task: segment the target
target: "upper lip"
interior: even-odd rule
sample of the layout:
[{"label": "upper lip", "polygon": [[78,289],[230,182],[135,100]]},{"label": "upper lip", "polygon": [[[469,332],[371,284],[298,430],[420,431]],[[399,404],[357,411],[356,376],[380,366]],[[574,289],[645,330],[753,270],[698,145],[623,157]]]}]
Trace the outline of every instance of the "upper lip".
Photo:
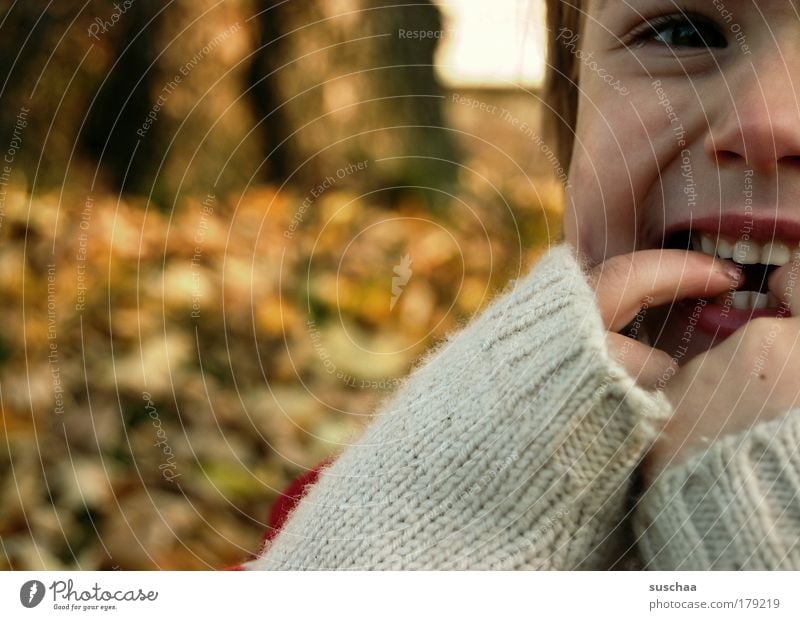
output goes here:
[{"label": "upper lip", "polygon": [[760,215],[754,212],[744,213],[731,212],[718,216],[707,216],[679,221],[667,226],[664,231],[663,239],[665,240],[675,233],[688,230],[698,233],[706,233],[715,237],[719,235],[736,239],[746,238],[762,243],[778,240],[786,242],[800,242],[800,218],[779,217]]}]

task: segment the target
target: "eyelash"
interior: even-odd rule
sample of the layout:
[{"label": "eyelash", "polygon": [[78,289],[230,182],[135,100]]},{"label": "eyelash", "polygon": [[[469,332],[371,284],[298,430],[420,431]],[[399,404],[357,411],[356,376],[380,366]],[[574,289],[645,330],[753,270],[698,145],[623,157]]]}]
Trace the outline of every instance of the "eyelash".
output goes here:
[{"label": "eyelash", "polygon": [[[632,31],[629,36],[629,41],[628,45],[635,47],[640,47],[650,42],[655,43],[654,37],[661,31],[669,27],[679,26],[689,24],[699,33],[702,26],[715,26],[714,22],[703,16],[689,11],[685,11],[682,13],[657,16],[647,21]],[[664,46],[673,47],[665,43],[656,43]]]}]

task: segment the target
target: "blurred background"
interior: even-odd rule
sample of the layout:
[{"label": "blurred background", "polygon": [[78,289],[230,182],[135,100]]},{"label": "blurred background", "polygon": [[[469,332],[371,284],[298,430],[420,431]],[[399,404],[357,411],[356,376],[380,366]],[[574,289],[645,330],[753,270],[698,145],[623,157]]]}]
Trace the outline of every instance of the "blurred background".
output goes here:
[{"label": "blurred background", "polygon": [[0,2],[0,531],[0,569],[211,569],[236,564],[258,550],[269,507],[290,480],[346,448],[427,349],[464,324],[529,267],[559,233],[563,177],[540,127],[545,29],[541,1],[229,0],[19,0]]}]

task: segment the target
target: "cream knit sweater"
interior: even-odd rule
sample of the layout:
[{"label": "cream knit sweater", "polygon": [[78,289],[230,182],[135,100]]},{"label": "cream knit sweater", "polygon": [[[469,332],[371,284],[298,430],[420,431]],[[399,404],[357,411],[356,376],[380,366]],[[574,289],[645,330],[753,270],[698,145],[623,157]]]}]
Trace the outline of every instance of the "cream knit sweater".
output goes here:
[{"label": "cream knit sweater", "polygon": [[380,410],[359,440],[348,448],[323,473],[274,539],[246,569],[738,569],[800,569],[800,410],[713,443],[708,451],[662,474],[641,498],[635,495],[635,468],[672,408],[663,394],[642,390],[607,353],[605,332],[591,291],[569,245],[553,247],[534,269],[468,324],[427,355]]}]

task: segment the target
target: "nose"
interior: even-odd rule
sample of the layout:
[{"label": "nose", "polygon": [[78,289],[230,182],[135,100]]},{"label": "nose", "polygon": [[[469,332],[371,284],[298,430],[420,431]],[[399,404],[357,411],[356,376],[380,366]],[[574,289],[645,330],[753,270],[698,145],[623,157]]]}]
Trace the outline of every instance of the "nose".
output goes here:
[{"label": "nose", "polygon": [[784,162],[800,166],[800,105],[793,88],[789,66],[800,66],[800,59],[791,65],[773,60],[760,64],[749,64],[745,73],[735,76],[735,82],[728,80],[729,96],[725,97],[724,108],[705,140],[704,147],[707,155],[720,166],[733,165],[743,163],[752,170],[771,171]]}]

